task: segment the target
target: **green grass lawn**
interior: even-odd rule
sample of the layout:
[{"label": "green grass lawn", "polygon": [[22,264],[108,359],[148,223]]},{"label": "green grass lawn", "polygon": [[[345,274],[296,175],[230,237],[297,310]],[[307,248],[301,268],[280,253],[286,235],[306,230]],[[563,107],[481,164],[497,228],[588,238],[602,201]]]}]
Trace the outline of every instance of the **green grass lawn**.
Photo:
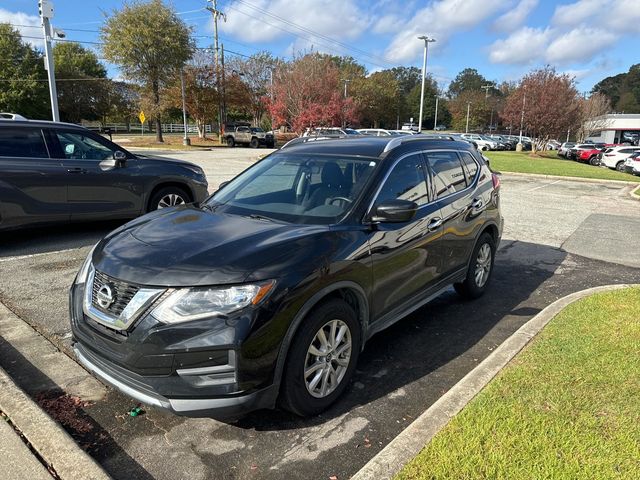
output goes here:
[{"label": "green grass lawn", "polygon": [[401,471],[396,480],[423,479],[565,479],[570,480],[640,479],[640,287],[596,295],[572,304],[561,313],[457,416]]},{"label": "green grass lawn", "polygon": [[558,157],[555,151],[541,153],[539,157],[534,157],[528,152],[493,152],[483,152],[491,161],[492,169],[502,172],[509,172],[543,174],[557,176],[567,176],[598,179],[620,180],[634,182],[640,182],[640,177],[612,170],[607,168],[597,167]]}]

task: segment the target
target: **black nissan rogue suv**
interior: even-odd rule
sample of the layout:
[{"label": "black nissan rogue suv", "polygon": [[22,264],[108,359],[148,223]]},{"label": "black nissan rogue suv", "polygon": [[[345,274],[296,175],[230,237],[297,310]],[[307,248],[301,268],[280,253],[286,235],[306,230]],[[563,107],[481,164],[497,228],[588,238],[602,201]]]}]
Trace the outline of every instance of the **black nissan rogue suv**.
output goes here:
[{"label": "black nissan rogue suv", "polygon": [[353,375],[359,355],[370,337],[428,302],[452,284],[460,294],[474,299],[487,289],[502,230],[498,177],[490,171],[480,153],[468,143],[417,136],[295,140],[257,163],[226,184],[200,206],[181,206],[153,212],[117,229],[93,247],[70,290],[70,310],[75,352],[81,363],[100,378],[139,401],[185,415],[227,417],[255,409],[282,406],[302,416],[319,414],[342,394]]}]

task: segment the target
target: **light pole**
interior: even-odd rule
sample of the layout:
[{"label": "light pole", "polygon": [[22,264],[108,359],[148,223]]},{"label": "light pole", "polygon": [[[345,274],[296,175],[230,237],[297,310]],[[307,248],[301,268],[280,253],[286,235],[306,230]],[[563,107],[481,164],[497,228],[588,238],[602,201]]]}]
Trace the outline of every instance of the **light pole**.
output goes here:
[{"label": "light pole", "polygon": [[526,101],[526,87],[523,87],[524,94],[523,95],[523,102],[521,116],[521,122],[520,129],[519,142],[520,148],[522,148],[522,144],[523,126],[525,109]]},{"label": "light pole", "polygon": [[55,77],[54,65],[51,42],[53,31],[51,27],[50,20],[53,16],[54,12],[53,5],[50,0],[39,0],[39,12],[42,23],[44,39],[45,61],[45,66],[47,71],[50,94],[50,98],[52,114],[52,118],[54,122],[60,122]]},{"label": "light pole", "polygon": [[468,133],[469,127],[470,106],[470,102],[467,102],[467,107],[466,124],[465,133]]},{"label": "light pole", "polygon": [[188,136],[187,114],[186,111],[186,97],[185,92],[184,73],[184,69],[181,69],[180,73],[181,87],[182,104],[183,116],[184,134],[183,141],[183,145],[188,146],[192,144]]},{"label": "light pole", "polygon": [[434,119],[434,131],[436,130],[437,126],[438,110],[439,92],[436,92],[435,114]]},{"label": "light pole", "polygon": [[423,35],[417,38],[424,41],[423,69],[422,70],[421,96],[420,105],[419,119],[418,126],[419,133],[423,132],[422,131],[422,120],[423,116],[424,96],[425,82],[428,48],[428,44],[436,41],[436,40],[427,36]]}]

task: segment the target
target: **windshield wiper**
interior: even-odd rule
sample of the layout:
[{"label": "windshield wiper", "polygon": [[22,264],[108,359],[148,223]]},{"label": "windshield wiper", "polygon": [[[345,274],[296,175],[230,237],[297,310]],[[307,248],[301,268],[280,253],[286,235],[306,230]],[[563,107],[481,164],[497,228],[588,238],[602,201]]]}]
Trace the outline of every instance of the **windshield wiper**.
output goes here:
[{"label": "windshield wiper", "polygon": [[275,222],[275,220],[271,218],[267,217],[257,214],[250,214],[246,216],[252,219],[265,221],[274,222]]}]

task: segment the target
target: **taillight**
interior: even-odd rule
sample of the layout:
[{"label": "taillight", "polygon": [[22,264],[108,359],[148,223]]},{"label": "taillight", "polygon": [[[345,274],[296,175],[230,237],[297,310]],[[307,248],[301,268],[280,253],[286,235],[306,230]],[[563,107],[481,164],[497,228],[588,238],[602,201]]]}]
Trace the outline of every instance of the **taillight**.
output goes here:
[{"label": "taillight", "polygon": [[492,181],[494,189],[498,189],[500,186],[500,181],[499,177],[496,173],[492,173]]}]

